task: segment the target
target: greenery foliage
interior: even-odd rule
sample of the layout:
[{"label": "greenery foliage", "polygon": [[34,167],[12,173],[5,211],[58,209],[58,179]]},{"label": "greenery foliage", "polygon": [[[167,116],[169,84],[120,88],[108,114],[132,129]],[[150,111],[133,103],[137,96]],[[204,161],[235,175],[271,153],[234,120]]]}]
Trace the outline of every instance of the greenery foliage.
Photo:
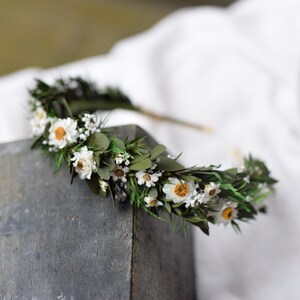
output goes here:
[{"label": "greenery foliage", "polygon": [[[126,95],[118,90],[109,88],[104,91],[100,91],[92,84],[78,77],[65,80],[57,80],[54,85],[49,85],[39,79],[35,88],[30,91],[31,97],[31,111],[33,121],[39,120],[38,126],[44,126],[39,134],[35,134],[34,148],[40,148],[50,155],[54,157],[56,164],[56,172],[66,162],[70,168],[71,182],[78,175],[87,182],[93,192],[103,196],[110,195],[116,201],[129,201],[133,205],[160,219],[164,218],[163,212],[169,215],[171,220],[176,220],[173,225],[178,229],[186,229],[186,224],[190,223],[200,228],[205,234],[209,234],[209,224],[222,223],[226,224],[231,223],[235,229],[239,229],[238,222],[254,219],[258,212],[265,212],[265,200],[271,193],[276,180],[271,177],[269,170],[263,162],[250,156],[245,158],[243,167],[221,170],[219,166],[196,166],[189,168],[184,167],[178,160],[167,155],[165,145],[160,145],[150,148],[144,143],[144,137],[139,137],[133,140],[121,140],[105,129],[102,123],[92,123],[93,127],[86,121],[91,115],[87,114],[86,110],[110,110],[120,107],[136,110]],[[73,140],[69,143],[68,134],[67,119],[70,124],[74,124]],[[81,137],[83,130],[90,130]],[[174,219],[174,215],[180,217]]]}]

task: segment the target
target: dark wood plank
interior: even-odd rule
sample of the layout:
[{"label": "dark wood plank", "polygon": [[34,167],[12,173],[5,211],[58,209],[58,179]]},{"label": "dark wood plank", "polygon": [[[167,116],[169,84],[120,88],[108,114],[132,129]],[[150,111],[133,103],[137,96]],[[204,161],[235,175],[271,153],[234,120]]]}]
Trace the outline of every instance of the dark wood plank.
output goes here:
[{"label": "dark wood plank", "polygon": [[[168,223],[153,219],[142,211],[132,208],[129,203],[113,205],[111,198],[100,198],[96,195],[92,194],[85,182],[76,179],[71,187],[68,171],[65,167],[53,177],[53,167],[48,159],[39,151],[30,151],[30,140],[18,142],[0,145],[0,158],[2,166],[0,176],[0,299],[155,299],[195,299],[193,264],[192,239],[173,234]],[[136,133],[145,134],[134,126],[126,126],[114,130],[121,137],[134,137]]]}]

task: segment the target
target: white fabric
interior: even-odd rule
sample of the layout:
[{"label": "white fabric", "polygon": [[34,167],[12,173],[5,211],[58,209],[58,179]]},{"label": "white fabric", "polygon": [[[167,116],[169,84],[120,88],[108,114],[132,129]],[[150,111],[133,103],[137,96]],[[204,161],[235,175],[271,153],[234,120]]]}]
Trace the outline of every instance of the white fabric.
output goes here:
[{"label": "white fabric", "polygon": [[120,86],[137,104],[154,111],[215,127],[215,134],[209,135],[185,128],[164,123],[159,123],[133,113],[118,111],[112,114],[109,125],[129,123],[138,123],[168,146],[173,154],[184,152],[182,159],[186,165],[220,163],[227,165],[233,162],[230,152],[233,147],[245,154],[251,152],[268,163],[274,174],[280,181],[277,194],[270,206],[269,215],[261,216],[252,225],[242,224],[242,235],[238,235],[229,227],[211,227],[211,237],[207,237],[198,230],[194,230],[198,289],[199,297],[206,300],[265,300],[300,299],[300,219],[298,215],[299,195],[297,175],[300,176],[300,112],[299,108],[300,22],[300,0],[244,0],[227,9],[203,8],[184,9],[173,14],[145,33],[118,43],[108,55],[92,58],[49,70],[29,69],[0,79],[0,141],[5,142],[28,137],[29,131],[26,114],[26,88],[33,84],[32,78],[39,77],[51,80],[57,76],[80,75],[96,80],[101,85],[111,84]]}]

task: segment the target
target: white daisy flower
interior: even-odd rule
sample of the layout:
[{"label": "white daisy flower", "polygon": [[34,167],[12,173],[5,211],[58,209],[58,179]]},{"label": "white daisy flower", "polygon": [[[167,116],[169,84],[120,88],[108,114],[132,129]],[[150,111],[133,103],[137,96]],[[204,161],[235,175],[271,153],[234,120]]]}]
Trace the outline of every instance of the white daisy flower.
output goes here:
[{"label": "white daisy flower", "polygon": [[193,196],[197,193],[195,184],[191,182],[181,181],[180,181],[176,178],[169,178],[169,183],[165,184],[162,189],[165,194],[167,199],[171,200],[175,203],[179,203],[187,201]]},{"label": "white daisy flower", "polygon": [[130,154],[126,152],[122,152],[124,153],[119,153],[115,156],[115,160],[116,164],[123,164],[121,163],[125,162],[125,165],[129,165],[130,163],[129,158],[131,158]]},{"label": "white daisy flower", "polygon": [[145,171],[139,171],[134,175],[136,176],[138,180],[138,184],[141,185],[145,184],[148,187],[155,186],[155,184],[159,179],[159,177],[163,174],[160,172],[152,173],[152,174],[144,172]]},{"label": "white daisy flower", "polygon": [[205,194],[201,192],[199,193],[198,193],[195,191],[194,191],[192,196],[188,199],[183,202],[185,202],[185,206],[186,208],[191,207],[195,207],[199,204],[206,203],[208,198],[207,198]]},{"label": "white daisy flower", "polygon": [[243,181],[247,183],[250,183],[250,177],[248,174],[247,176],[243,178]]},{"label": "white daisy flower", "polygon": [[82,120],[84,124],[82,125],[85,126],[78,129],[79,134],[78,136],[81,140],[85,141],[88,137],[96,132],[100,132],[101,131],[99,127],[100,125],[100,120],[97,119],[96,115],[92,114],[85,113],[82,118]]},{"label": "white daisy flower", "polygon": [[52,123],[52,124],[49,129],[49,144],[58,148],[61,149],[71,144],[76,142],[78,136],[77,127],[77,122],[70,118],[65,118],[67,119],[58,119]]},{"label": "white daisy flower", "polygon": [[226,203],[223,199],[219,199],[215,207],[213,208],[217,211],[213,212],[211,212],[210,215],[213,216],[216,224],[221,224],[221,223],[226,225],[230,222],[235,218],[236,218],[238,213],[237,208],[237,203],[227,202]]},{"label": "white daisy flower", "polygon": [[152,198],[154,197],[146,196],[148,197],[144,197],[144,202],[145,200],[146,204],[145,206],[148,207],[155,207],[162,206],[163,204],[162,202],[157,200],[158,199]]},{"label": "white daisy flower", "polygon": [[121,180],[123,182],[127,182],[126,174],[129,172],[129,168],[127,167],[123,167],[119,165],[117,165],[113,171],[112,170],[111,175],[114,181],[115,181]]},{"label": "white daisy flower", "polygon": [[185,200],[185,207],[187,208],[191,207],[195,207],[197,204],[197,199],[195,198],[188,198],[190,199]]},{"label": "white daisy flower", "polygon": [[72,157],[71,161],[74,161],[73,166],[75,167],[75,171],[79,174],[80,179],[84,180],[85,179],[91,179],[92,172],[96,169],[96,164],[94,160],[93,159],[93,151],[89,151],[87,147],[85,146],[81,148],[79,152],[75,152]]},{"label": "white daisy flower", "polygon": [[86,134],[88,133],[89,135],[92,134],[96,132],[100,132],[100,127],[99,129],[100,124],[100,120],[98,120],[95,114],[91,114],[85,113],[82,118],[83,123],[84,121],[84,126],[86,130]]},{"label": "white daisy flower", "polygon": [[123,160],[123,158],[118,155],[115,157],[115,160],[116,164],[122,164]]},{"label": "white daisy flower", "polygon": [[34,136],[38,136],[42,134],[43,134],[44,131],[46,126],[49,121],[46,111],[40,106],[33,112],[32,113],[30,122],[31,126],[32,135]]},{"label": "white daisy flower", "polygon": [[212,198],[214,197],[222,191],[219,188],[220,184],[216,184],[213,182],[208,183],[210,184],[205,185],[204,192],[207,198],[207,201],[206,202]]},{"label": "white daisy flower", "polygon": [[39,107],[42,107],[42,102],[40,100],[34,99],[33,98],[29,100],[30,105],[35,109]]}]

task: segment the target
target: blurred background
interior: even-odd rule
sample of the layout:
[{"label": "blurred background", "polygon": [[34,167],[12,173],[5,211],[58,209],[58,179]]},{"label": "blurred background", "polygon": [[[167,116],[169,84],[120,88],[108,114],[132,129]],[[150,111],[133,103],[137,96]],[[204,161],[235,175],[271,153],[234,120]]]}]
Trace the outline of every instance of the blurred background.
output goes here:
[{"label": "blurred background", "polygon": [[2,40],[0,50],[0,76],[26,67],[50,67],[87,57],[106,53],[114,43],[121,39],[146,30],[166,15],[177,9],[189,6],[208,5],[227,6],[234,0],[101,0],[25,0],[1,0],[0,21],[0,35]]}]

